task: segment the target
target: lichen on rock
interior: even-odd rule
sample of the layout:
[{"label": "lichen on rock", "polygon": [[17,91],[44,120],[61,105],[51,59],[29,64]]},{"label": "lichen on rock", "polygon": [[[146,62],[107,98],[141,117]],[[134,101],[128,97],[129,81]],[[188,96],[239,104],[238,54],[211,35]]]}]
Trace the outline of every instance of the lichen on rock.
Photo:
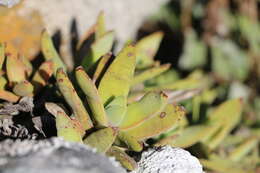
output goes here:
[{"label": "lichen on rock", "polygon": [[173,148],[169,146],[163,146],[165,147],[156,148],[152,148],[142,153],[141,159],[138,163],[138,168],[137,170],[132,172],[133,173],[203,173],[203,170],[201,165],[198,159],[190,154],[189,152],[183,149],[179,148]]}]

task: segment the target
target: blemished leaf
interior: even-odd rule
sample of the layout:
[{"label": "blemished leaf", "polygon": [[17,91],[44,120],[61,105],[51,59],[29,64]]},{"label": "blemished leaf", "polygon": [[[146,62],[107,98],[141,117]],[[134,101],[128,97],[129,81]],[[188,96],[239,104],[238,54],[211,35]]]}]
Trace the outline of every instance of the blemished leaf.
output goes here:
[{"label": "blemished leaf", "polygon": [[167,98],[168,98],[166,94],[162,92],[149,92],[143,96],[139,101],[132,103],[128,105],[126,114],[124,118],[119,127],[120,129],[125,130],[133,128],[139,125],[156,115],[164,109],[167,103]]},{"label": "blemished leaf", "polygon": [[168,104],[164,110],[155,116],[148,120],[144,122],[140,125],[134,128],[124,131],[127,135],[131,136],[138,140],[143,140],[160,134],[169,130],[180,121],[183,116],[184,116],[185,112],[183,108],[179,106],[174,106],[170,104]]},{"label": "blemished leaf", "polygon": [[81,66],[76,69],[76,78],[78,83],[80,87],[83,91],[86,96],[87,101],[91,109],[92,115],[95,120],[99,126],[108,126],[108,119],[106,115],[105,109],[102,102],[97,90],[97,89],[93,81],[92,81],[84,70]]},{"label": "blemished leaf", "polygon": [[[62,107],[57,104],[51,102],[47,102],[46,104],[45,102],[45,107],[48,111],[51,114],[55,117],[57,117],[59,112],[62,112],[63,115],[67,115],[65,111]],[[73,127],[74,128],[81,134],[81,138],[82,137],[85,135],[85,131],[81,123],[73,117],[70,117],[71,122],[70,123]]]},{"label": "blemished leaf", "polygon": [[34,93],[38,93],[40,90],[42,88],[47,85],[48,81],[52,75],[54,71],[53,70],[53,62],[51,60],[43,62],[39,68],[34,74],[31,81],[34,87]]},{"label": "blemished leaf", "polygon": [[73,86],[66,73],[62,68],[59,68],[56,73],[56,78],[58,87],[65,99],[72,109],[73,111],[74,116],[80,121],[85,129],[86,130],[92,128],[93,126],[92,122],[89,115],[82,102],[76,91]]},{"label": "blemished leaf", "polygon": [[101,80],[99,85],[98,88],[99,93],[102,100],[103,104],[107,105],[109,101],[115,97],[122,96],[123,96],[127,97],[130,88],[130,84],[133,77],[136,61],[135,53],[135,49],[133,45],[128,45],[118,54],[112,63],[108,68],[106,72]]},{"label": "blemished leaf", "polygon": [[179,65],[182,68],[187,70],[188,69],[190,70],[195,68],[203,66],[206,62],[207,50],[206,45],[203,41],[199,40],[198,39],[196,34],[193,30],[189,30],[185,35],[185,37],[184,52],[180,58]]},{"label": "blemished leaf", "polygon": [[88,53],[87,54],[83,59],[81,64],[86,70],[90,68],[89,67],[98,61],[102,56],[111,51],[111,49],[113,45],[114,39],[114,35],[115,35],[113,31],[110,31],[106,33],[98,39],[92,44]]},{"label": "blemished leaf", "polygon": [[137,66],[137,68],[143,68],[149,66],[153,64],[153,59],[159,47],[161,41],[163,37],[163,33],[161,32],[156,32],[152,34],[146,37],[145,37],[139,41],[138,42],[136,45]]},{"label": "blemished leaf", "polygon": [[64,111],[57,111],[56,121],[57,135],[58,137],[62,137],[65,140],[73,142],[77,142],[82,143],[82,139],[81,130],[77,128],[73,122],[68,115],[66,115]]},{"label": "blemished leaf", "polygon": [[109,124],[113,126],[119,126],[124,118],[125,115],[127,110],[126,101],[126,97],[124,96],[117,96],[119,97],[115,97],[105,108],[105,110],[108,120],[109,120]]},{"label": "blemished leaf", "polygon": [[151,79],[156,76],[157,76],[166,71],[170,68],[170,64],[166,64],[164,65],[152,67],[139,73],[135,75],[131,83],[132,86],[143,82],[147,80]]},{"label": "blemished leaf", "polygon": [[103,152],[103,153],[107,151],[112,145],[117,135],[117,130],[110,127],[102,129],[101,129],[97,131],[92,133],[84,139],[83,143],[97,149],[98,152]]},{"label": "blemished leaf", "polygon": [[108,156],[115,157],[118,162],[120,162],[122,166],[131,171],[132,170],[136,169],[137,168],[137,164],[134,159],[126,154],[123,150],[118,147],[114,146],[112,146],[106,153]]},{"label": "blemished leaf", "polygon": [[43,54],[46,61],[51,60],[52,60],[53,64],[53,70],[56,74],[57,69],[62,68],[66,71],[66,67],[54,46],[54,45],[51,38],[46,30],[44,30],[43,34],[42,32],[41,43],[41,49]]}]

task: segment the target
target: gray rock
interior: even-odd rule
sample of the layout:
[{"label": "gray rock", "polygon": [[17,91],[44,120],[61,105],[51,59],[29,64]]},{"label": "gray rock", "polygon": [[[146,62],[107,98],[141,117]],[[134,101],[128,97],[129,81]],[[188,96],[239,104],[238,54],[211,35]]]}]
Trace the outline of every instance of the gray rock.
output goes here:
[{"label": "gray rock", "polygon": [[141,159],[138,163],[139,168],[135,171],[131,173],[203,173],[203,170],[201,165],[198,159],[190,154],[189,152],[183,149],[179,148],[173,148],[169,146],[165,146],[165,147],[154,149],[149,149],[149,150],[142,153],[142,155]]},{"label": "gray rock", "polygon": [[34,140],[14,141],[10,140],[6,140],[0,143],[0,172],[3,173],[69,173],[124,173],[125,171],[113,158],[109,158],[101,154],[96,153],[93,149],[86,146],[82,144],[67,142],[59,138],[53,138],[49,140],[36,141]]}]

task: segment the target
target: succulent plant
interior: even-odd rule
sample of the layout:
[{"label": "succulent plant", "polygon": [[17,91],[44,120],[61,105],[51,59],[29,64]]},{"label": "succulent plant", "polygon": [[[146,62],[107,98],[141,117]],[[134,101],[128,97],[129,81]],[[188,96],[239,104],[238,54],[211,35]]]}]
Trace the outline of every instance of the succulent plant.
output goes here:
[{"label": "succulent plant", "polygon": [[[136,43],[126,44],[120,52],[115,55],[111,52],[114,42],[115,35],[113,31],[107,31],[105,25],[104,14],[100,13],[97,21],[86,33],[76,46],[75,63],[78,67],[71,71],[64,63],[46,30],[41,33],[41,51],[43,56],[40,64],[35,65],[31,60],[39,60],[30,56],[29,60],[12,49],[5,44],[0,43],[0,99],[9,102],[0,106],[0,131],[10,136],[10,129],[21,129],[16,137],[30,135],[24,126],[16,126],[7,121],[21,112],[29,112],[33,115],[33,110],[28,111],[20,110],[24,98],[35,98],[36,103],[39,95],[45,90],[53,89],[53,97],[43,101],[47,110],[55,117],[57,135],[69,141],[84,143],[93,147],[99,152],[105,153],[109,156],[113,156],[129,170],[135,169],[137,164],[133,158],[126,154],[130,151],[141,152],[145,146],[157,146],[170,145],[176,147],[188,148],[195,153],[199,153],[200,160],[206,168],[220,172],[252,172],[251,163],[259,163],[258,152],[259,132],[258,128],[251,130],[252,121],[244,117],[243,110],[258,106],[258,100],[254,98],[254,104],[248,106],[247,99],[233,98],[232,92],[229,99],[221,104],[228,87],[224,85],[218,86],[219,81],[200,68],[206,64],[207,44],[199,38],[194,30],[185,30],[184,52],[178,65],[183,70],[194,70],[183,79],[179,73],[168,64],[161,65],[159,61],[154,59],[163,37],[163,32],[156,32],[143,38]],[[232,42],[215,37],[210,45],[213,61],[212,69],[214,74],[226,82],[234,79],[244,81],[248,73],[248,64],[245,52],[240,50]],[[244,28],[248,21],[241,17],[241,32],[249,38],[253,50],[257,52],[257,46],[249,32]],[[39,116],[34,116],[29,118],[34,122],[34,127],[45,137],[41,126]],[[237,134],[244,128],[250,132],[241,135]],[[188,116],[184,116],[184,110],[180,104],[184,105]],[[15,107],[15,113],[6,111]],[[231,86],[243,88],[243,84]],[[241,161],[245,162],[239,166],[234,166]],[[227,61],[223,61],[223,57],[227,57]],[[234,60],[235,56],[239,61]],[[241,123],[244,119],[248,120]]]}]

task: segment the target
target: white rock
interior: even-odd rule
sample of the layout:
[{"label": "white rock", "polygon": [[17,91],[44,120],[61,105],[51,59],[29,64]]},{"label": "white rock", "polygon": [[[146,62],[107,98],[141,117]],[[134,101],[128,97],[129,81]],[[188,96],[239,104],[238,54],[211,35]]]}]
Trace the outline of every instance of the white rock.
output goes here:
[{"label": "white rock", "polygon": [[153,149],[149,149],[149,150],[142,153],[142,155],[141,159],[138,163],[139,168],[135,171],[131,173],[203,173],[203,170],[201,165],[198,159],[190,154],[189,152],[183,149],[179,148],[173,148],[169,146]]}]

